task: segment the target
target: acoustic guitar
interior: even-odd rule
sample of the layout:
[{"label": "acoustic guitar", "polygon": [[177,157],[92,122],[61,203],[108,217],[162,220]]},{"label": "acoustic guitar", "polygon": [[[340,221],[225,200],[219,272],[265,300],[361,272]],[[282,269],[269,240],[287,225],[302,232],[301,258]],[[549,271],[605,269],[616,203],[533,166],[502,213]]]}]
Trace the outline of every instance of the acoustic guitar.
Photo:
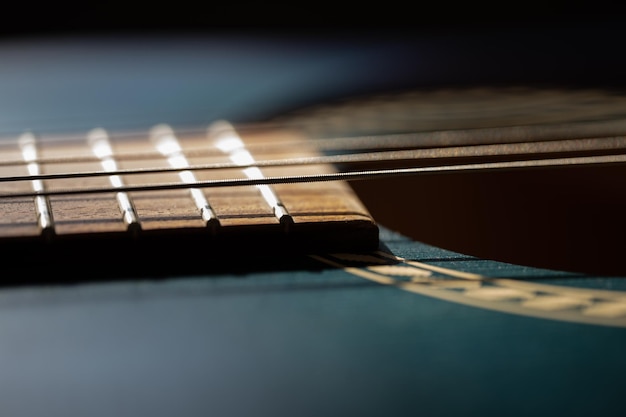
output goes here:
[{"label": "acoustic guitar", "polygon": [[1,45],[0,92],[4,140],[0,144],[0,243],[5,266],[0,293],[0,410],[7,415],[216,415],[220,416],[419,415],[613,415],[621,411],[625,364],[626,292],[623,263],[623,176],[626,123],[626,96],[617,86],[446,83],[413,83],[422,61],[382,62],[424,49],[426,42],[328,45],[181,39],[70,40]]}]

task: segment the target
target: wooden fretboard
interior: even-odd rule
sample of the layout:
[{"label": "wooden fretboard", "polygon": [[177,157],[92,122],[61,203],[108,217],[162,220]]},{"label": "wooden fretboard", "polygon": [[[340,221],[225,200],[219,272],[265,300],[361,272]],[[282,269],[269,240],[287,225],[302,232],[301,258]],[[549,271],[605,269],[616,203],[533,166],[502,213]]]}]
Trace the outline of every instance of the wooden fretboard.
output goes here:
[{"label": "wooden fretboard", "polygon": [[[26,176],[30,179],[0,183],[0,194],[78,189],[110,188],[110,193],[67,195],[44,195],[1,199],[0,246],[21,251],[85,252],[91,249],[120,253],[149,247],[153,250],[165,247],[185,253],[185,247],[208,254],[247,250],[257,252],[300,252],[372,249],[378,246],[378,229],[369,213],[345,182],[260,185],[203,189],[192,187],[198,181],[233,178],[262,178],[266,176],[295,175],[332,172],[333,167],[314,165],[291,167],[248,167],[254,161],[318,155],[304,140],[292,132],[263,129],[237,131],[230,124],[222,123],[200,132],[175,131],[165,124],[139,134],[123,135],[98,128],[79,136],[39,138],[29,133],[1,143],[0,177]],[[166,190],[120,191],[126,186],[160,184],[180,183],[189,184],[183,189]],[[36,175],[104,171],[112,175],[46,179],[35,179]],[[215,163],[233,163],[243,167],[223,170],[188,170],[184,168]],[[172,171],[117,175],[115,171],[152,168],[177,169]],[[262,144],[272,142],[272,147],[264,150]]]}]

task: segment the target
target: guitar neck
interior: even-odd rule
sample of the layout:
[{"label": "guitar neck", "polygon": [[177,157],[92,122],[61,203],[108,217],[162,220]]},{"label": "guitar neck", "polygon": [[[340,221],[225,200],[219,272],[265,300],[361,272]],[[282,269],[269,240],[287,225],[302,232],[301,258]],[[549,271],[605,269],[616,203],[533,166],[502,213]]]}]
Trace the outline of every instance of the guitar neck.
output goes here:
[{"label": "guitar neck", "polygon": [[[258,252],[308,252],[375,249],[378,244],[378,229],[369,213],[345,181],[205,188],[194,187],[198,182],[227,179],[262,179],[267,176],[319,174],[333,172],[333,167],[311,165],[292,167],[249,167],[256,161],[308,157],[318,154],[295,132],[264,129],[237,131],[230,125],[221,123],[210,132],[177,132],[164,125],[137,134],[127,135],[95,129],[77,137],[38,138],[30,134],[4,142],[1,149],[0,177],[16,179],[0,183],[0,193],[7,195],[12,193],[33,194],[25,197],[6,197],[0,200],[3,221],[0,227],[0,244],[28,251],[40,244],[48,251],[91,247],[122,252],[143,247],[155,248],[174,245],[201,247],[203,253],[225,253],[234,249]],[[230,164],[232,168],[198,170],[193,167]],[[105,192],[70,194],[59,190],[103,190]],[[153,184],[175,184],[177,189],[150,189]],[[272,147],[264,149],[262,144],[273,143]]]}]

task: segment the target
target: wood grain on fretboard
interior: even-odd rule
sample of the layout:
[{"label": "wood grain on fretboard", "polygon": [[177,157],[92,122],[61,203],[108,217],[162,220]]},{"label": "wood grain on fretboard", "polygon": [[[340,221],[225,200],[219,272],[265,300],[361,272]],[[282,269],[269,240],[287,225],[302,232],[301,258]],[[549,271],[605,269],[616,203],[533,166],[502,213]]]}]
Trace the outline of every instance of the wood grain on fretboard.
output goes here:
[{"label": "wood grain on fretboard", "polygon": [[[127,197],[136,214],[135,222],[129,220],[109,175],[85,178],[42,180],[45,190],[98,187],[110,187],[112,193],[51,196],[47,197],[51,215],[49,230],[45,231],[40,212],[32,197],[0,200],[2,219],[0,226],[0,243],[6,246],[42,244],[47,248],[70,243],[74,249],[84,244],[90,245],[108,242],[110,248],[130,243],[134,249],[140,246],[136,243],[176,245],[195,244],[207,245],[206,250],[251,249],[281,251],[316,251],[350,249],[374,249],[378,243],[378,229],[368,212],[345,182],[331,182],[271,185],[271,189],[289,214],[288,221],[281,222],[277,211],[262,194],[259,186],[224,187],[194,191],[206,200],[216,218],[209,221],[203,212],[202,202],[192,196],[191,188],[177,190],[128,192]],[[206,132],[168,132],[168,127],[162,126],[138,134],[124,135],[96,130],[66,140],[62,137],[41,137],[34,142],[39,162],[33,161],[39,173],[46,174],[105,170],[104,159],[118,169],[153,168],[167,168],[182,161],[181,171],[120,176],[124,185],[145,185],[159,183],[181,183],[185,164],[191,165],[230,162],[233,156],[228,149],[219,150],[215,139],[209,137]],[[293,132],[270,130],[255,130],[239,136],[246,146],[240,149],[256,160],[290,158],[316,155],[315,151],[307,148],[305,140]],[[29,175],[24,141],[17,138],[3,142],[1,161],[22,160],[25,164],[0,167],[0,176]],[[330,172],[331,166],[263,167],[263,176],[293,175]],[[44,160],[72,157],[93,157],[97,151],[94,138],[108,142],[113,153],[98,161],[49,163]],[[167,140],[178,143],[181,152],[159,154],[153,158],[124,159],[119,155],[158,153],[155,135],[167,136]],[[247,177],[242,168],[224,170],[192,171],[193,181]],[[32,180],[0,183],[0,193],[33,191],[36,186]],[[284,143],[281,148],[268,152],[256,152],[253,145],[267,142]],[[185,149],[215,148],[216,153],[200,156],[185,156]]]}]

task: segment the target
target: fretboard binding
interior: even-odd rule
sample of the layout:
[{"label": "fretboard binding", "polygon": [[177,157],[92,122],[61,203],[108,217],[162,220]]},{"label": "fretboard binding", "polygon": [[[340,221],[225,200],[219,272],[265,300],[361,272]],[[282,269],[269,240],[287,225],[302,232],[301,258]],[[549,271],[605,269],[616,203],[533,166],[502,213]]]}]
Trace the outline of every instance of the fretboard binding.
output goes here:
[{"label": "fretboard binding", "polygon": [[[109,139],[108,133],[103,129],[98,128],[92,130],[88,133],[87,138],[90,147],[94,154],[100,159],[102,168],[107,172],[111,173],[115,173],[118,169],[116,161],[113,156],[113,151]],[[123,220],[126,225],[128,230],[135,233],[139,231],[141,227],[136,210],[128,193],[126,192],[117,192],[116,197],[122,216]],[[109,176],[109,181],[114,188],[120,188],[125,185],[121,176],[114,174]]]},{"label": "fretboard binding", "polygon": [[[42,195],[35,195],[34,202],[38,225],[43,236],[50,239],[55,233],[55,229],[51,205],[48,196]],[[38,153],[35,136],[30,133],[24,133],[18,140],[18,144],[28,171],[30,175],[35,176],[40,174],[40,165],[36,162]],[[43,181],[35,178],[31,183],[33,191],[38,194],[46,191]]]}]

